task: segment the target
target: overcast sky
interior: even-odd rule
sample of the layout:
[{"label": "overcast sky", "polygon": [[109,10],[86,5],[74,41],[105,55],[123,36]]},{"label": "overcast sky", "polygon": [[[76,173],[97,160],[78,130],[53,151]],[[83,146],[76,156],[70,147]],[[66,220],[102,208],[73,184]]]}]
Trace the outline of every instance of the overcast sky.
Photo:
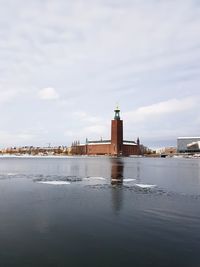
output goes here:
[{"label": "overcast sky", "polygon": [[134,140],[139,136],[143,144],[150,147],[161,147],[165,145],[175,145],[178,136],[200,136],[200,0],[194,0],[53,0],[0,0],[0,147],[27,145],[34,145],[45,146],[49,143],[53,145],[71,145],[72,141],[77,139],[84,143],[86,137],[89,139],[110,138],[110,122],[114,114],[113,110],[118,102],[121,110],[121,117],[124,121],[124,138]]}]

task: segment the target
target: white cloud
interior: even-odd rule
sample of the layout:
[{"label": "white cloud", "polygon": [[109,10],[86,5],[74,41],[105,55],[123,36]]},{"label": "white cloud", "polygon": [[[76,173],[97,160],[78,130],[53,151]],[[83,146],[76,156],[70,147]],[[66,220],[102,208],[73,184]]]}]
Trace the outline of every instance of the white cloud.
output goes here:
[{"label": "white cloud", "polygon": [[[197,101],[188,97],[194,95],[199,96],[200,44],[199,30],[200,26],[200,8],[197,0],[179,0],[167,1],[145,0],[135,1],[103,0],[67,1],[63,0],[51,1],[32,0],[28,1],[12,1],[12,8],[8,2],[2,3],[0,11],[0,64],[1,74],[0,79],[1,127],[12,133],[13,129],[19,132],[22,127],[27,127],[32,117],[50,131],[48,137],[40,132],[37,136],[36,144],[43,137],[41,142],[47,138],[58,143],[65,131],[65,125],[69,131],[63,138],[70,142],[78,134],[82,140],[86,136],[97,139],[103,132],[102,126],[106,122],[110,123],[114,103],[119,102],[122,109],[125,127],[129,127],[130,137],[137,131],[136,135],[154,135],[158,134],[163,138],[167,138],[174,123],[182,133],[188,129],[198,132],[200,114],[196,105]],[[44,109],[44,102],[33,101],[34,95],[43,100],[58,100],[47,113]],[[109,137],[110,126],[106,126],[105,137]],[[19,89],[24,88],[26,93],[19,96]],[[54,124],[58,134],[51,132]],[[12,141],[18,142],[19,138],[12,137]],[[15,105],[9,105],[11,101],[15,101]],[[53,87],[43,88],[45,84]],[[158,131],[162,128],[163,132]]]},{"label": "white cloud", "polygon": [[93,137],[94,133],[96,135],[103,135],[106,131],[107,130],[105,126],[103,125],[94,125],[86,127],[83,129],[83,133],[87,136],[92,135]]},{"label": "white cloud", "polygon": [[106,139],[110,139],[110,127],[107,126],[109,125],[103,124],[93,124],[95,125],[91,125],[82,128],[78,130],[80,131],[74,130],[75,131],[68,130],[64,133],[66,137],[70,137],[72,141],[74,140],[78,140],[85,141],[85,138],[87,138],[90,140],[100,140],[101,138]]},{"label": "white cloud", "polygon": [[18,94],[19,96],[20,91],[19,93],[19,90],[4,90],[0,89],[0,103],[6,103],[13,100]]},{"label": "white cloud", "polygon": [[92,116],[87,113],[83,111],[77,111],[73,113],[72,116],[74,116],[75,120],[80,120],[86,123],[93,123],[95,124],[101,122],[102,120],[101,118],[96,116]]},{"label": "white cloud", "polygon": [[40,99],[45,100],[54,100],[59,98],[59,95],[55,89],[51,87],[46,87],[48,88],[44,88],[39,91],[38,95]]},{"label": "white cloud", "polygon": [[[64,133],[65,136],[67,137],[74,138],[75,134],[74,132],[70,130],[66,130]],[[73,140],[73,139],[72,138],[72,140]]]},{"label": "white cloud", "polygon": [[1,139],[0,145],[1,147],[10,146],[15,146],[19,144],[28,145],[30,145],[30,143],[28,143],[34,141],[35,135],[27,133],[22,132],[20,133],[13,133],[6,131],[0,131],[0,141]]},{"label": "white cloud", "polygon": [[197,103],[197,99],[190,97],[191,98],[177,99],[172,99],[154,104],[148,106],[144,106],[132,111],[126,112],[123,115],[124,119],[127,123],[130,122],[139,122],[148,121],[152,118],[153,119],[163,117],[161,116],[168,114],[173,113],[176,115],[177,113],[187,111],[195,107]]},{"label": "white cloud", "polygon": [[22,134],[18,134],[17,137],[18,138],[21,140],[26,141],[31,141],[35,136],[32,134],[24,133],[20,133]]}]

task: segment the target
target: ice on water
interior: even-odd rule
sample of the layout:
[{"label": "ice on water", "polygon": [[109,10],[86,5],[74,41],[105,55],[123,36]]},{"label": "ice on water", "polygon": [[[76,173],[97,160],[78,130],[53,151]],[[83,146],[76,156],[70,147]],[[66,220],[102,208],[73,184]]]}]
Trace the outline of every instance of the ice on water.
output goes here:
[{"label": "ice on water", "polygon": [[106,178],[100,177],[85,177],[87,178],[83,178],[83,180],[89,180],[87,181],[96,180],[106,180]]},{"label": "ice on water", "polygon": [[124,182],[132,182],[136,180],[137,179],[132,179],[126,178],[128,179],[123,179]]},{"label": "ice on water", "polygon": [[38,181],[37,183],[45,184],[56,185],[69,185],[70,183],[71,182],[63,181]]},{"label": "ice on water", "polygon": [[153,188],[157,186],[154,184],[133,184],[136,186],[140,188],[146,189],[151,188]]},{"label": "ice on water", "polygon": [[16,176],[18,174],[16,173],[7,173],[7,176]]}]

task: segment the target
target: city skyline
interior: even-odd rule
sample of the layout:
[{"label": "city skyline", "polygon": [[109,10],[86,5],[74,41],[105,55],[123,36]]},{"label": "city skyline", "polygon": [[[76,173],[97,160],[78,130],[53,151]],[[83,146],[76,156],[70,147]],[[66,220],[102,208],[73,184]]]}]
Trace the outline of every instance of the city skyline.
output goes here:
[{"label": "city skyline", "polygon": [[0,106],[1,112],[0,147],[31,145],[37,146],[58,145],[70,145],[74,139],[84,142],[87,137],[93,139],[108,138],[110,130],[110,120],[113,116],[113,110],[118,102],[121,110],[121,116],[124,121],[124,139],[136,140],[138,136],[144,145],[152,148],[172,145],[176,145],[177,136],[199,136],[200,122],[200,112],[198,106],[200,95],[199,89],[200,79],[199,71],[200,67],[200,38],[198,34],[200,26],[200,5],[197,0],[151,1],[118,1],[114,0],[106,1],[89,0],[81,1],[48,0],[42,1],[37,0],[28,2],[23,0],[11,1],[1,0],[0,41]]}]

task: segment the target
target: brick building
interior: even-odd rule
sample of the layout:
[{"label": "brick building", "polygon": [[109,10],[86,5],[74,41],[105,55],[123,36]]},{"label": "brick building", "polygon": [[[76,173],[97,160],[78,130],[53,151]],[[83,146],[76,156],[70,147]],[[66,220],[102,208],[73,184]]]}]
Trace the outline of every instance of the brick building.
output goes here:
[{"label": "brick building", "polygon": [[82,145],[81,146],[78,142],[74,142],[71,148],[71,154],[84,155],[101,155],[122,156],[139,155],[140,153],[140,144],[139,139],[138,137],[137,142],[133,141],[128,141],[123,139],[123,120],[120,119],[120,111],[118,107],[114,110],[115,114],[114,118],[111,122],[111,139],[109,140],[90,141],[86,138],[86,144]]}]

